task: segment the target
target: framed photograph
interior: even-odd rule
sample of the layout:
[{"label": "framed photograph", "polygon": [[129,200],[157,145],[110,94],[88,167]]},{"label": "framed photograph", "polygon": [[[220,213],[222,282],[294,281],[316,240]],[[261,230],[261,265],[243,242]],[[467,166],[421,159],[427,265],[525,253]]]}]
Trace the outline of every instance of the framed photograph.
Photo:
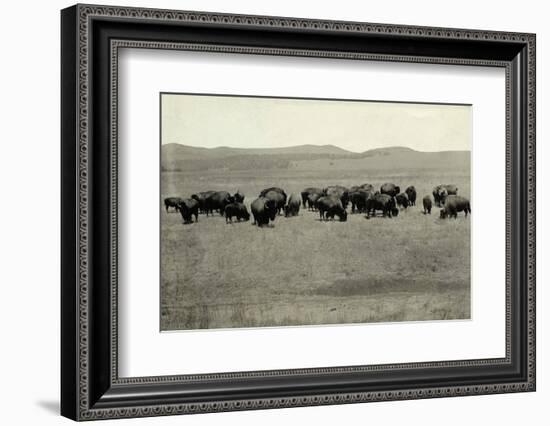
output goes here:
[{"label": "framed photograph", "polygon": [[61,11],[62,85],[62,340],[61,413],[76,420],[149,416],[535,391],[535,38],[534,34],[85,5],[77,5]]}]

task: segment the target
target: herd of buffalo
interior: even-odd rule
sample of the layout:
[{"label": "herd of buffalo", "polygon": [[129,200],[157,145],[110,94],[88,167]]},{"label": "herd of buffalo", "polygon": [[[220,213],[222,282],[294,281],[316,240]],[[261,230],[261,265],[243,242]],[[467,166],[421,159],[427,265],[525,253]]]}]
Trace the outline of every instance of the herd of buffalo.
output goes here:
[{"label": "herd of buffalo", "polygon": [[[379,212],[385,217],[391,218],[398,215],[400,208],[405,209],[416,205],[417,193],[414,186],[408,186],[403,193],[398,185],[391,183],[384,183],[377,192],[371,184],[365,184],[349,188],[339,185],[330,186],[323,188],[312,187],[304,189],[299,196],[293,193],[289,197],[282,188],[274,187],[264,189],[249,206],[255,223],[259,226],[268,225],[270,221],[274,221],[277,216],[282,214],[286,217],[298,215],[300,208],[318,212],[321,220],[333,220],[336,215],[341,222],[347,221],[347,209],[351,204],[351,213],[365,213],[367,219]],[[197,223],[199,214],[211,215],[216,212],[225,217],[227,223],[232,222],[234,218],[238,221],[250,219],[250,214],[244,202],[245,196],[242,192],[238,191],[232,195],[226,191],[207,191],[194,194],[189,198],[171,197],[163,199],[167,213],[171,207],[180,213],[185,223],[192,223],[193,215]],[[458,212],[471,213],[470,201],[466,198],[458,195],[458,189],[454,184],[435,186],[431,195],[426,195],[422,200],[424,214],[431,214],[432,206],[432,197],[436,206],[441,208],[440,218],[457,218]]]}]

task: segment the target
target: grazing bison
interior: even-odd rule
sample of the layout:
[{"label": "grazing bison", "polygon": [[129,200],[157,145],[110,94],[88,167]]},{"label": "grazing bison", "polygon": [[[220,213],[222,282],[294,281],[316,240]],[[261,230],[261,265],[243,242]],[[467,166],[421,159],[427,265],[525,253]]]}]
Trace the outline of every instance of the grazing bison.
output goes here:
[{"label": "grazing bison", "polygon": [[374,196],[367,200],[367,219],[369,219],[371,215],[376,215],[376,211],[378,210],[382,211],[382,215],[390,218],[398,215],[399,211],[396,206],[395,198],[387,194],[382,194],[377,192]]},{"label": "grazing bison", "polygon": [[368,199],[374,196],[374,191],[359,190],[350,194],[351,210],[353,214],[356,210],[360,213],[366,212],[366,207]]},{"label": "grazing bison", "polygon": [[456,220],[457,216],[457,213],[463,211],[465,212],[465,216],[466,218],[471,211],[470,201],[464,197],[456,195],[450,195],[446,198],[444,206],[440,211],[440,215],[441,219],[454,217]]},{"label": "grazing bison", "polygon": [[182,199],[178,206],[179,211],[185,223],[192,223],[192,216],[195,216],[195,222],[198,222],[199,206],[199,202],[191,197],[187,199]]},{"label": "grazing bison", "polygon": [[300,208],[301,201],[297,194],[292,193],[294,194],[291,194],[288,200],[287,205],[284,206],[285,217],[293,216],[297,216],[299,212]]},{"label": "grazing bison", "polygon": [[207,213],[206,206],[206,199],[216,192],[214,191],[207,191],[203,192],[200,192],[196,194],[191,195],[191,197],[199,202],[199,212],[205,214],[203,213]]},{"label": "grazing bison", "polygon": [[424,212],[422,213],[427,214],[431,214],[432,205],[432,201],[430,195],[426,195],[423,199],[422,201],[423,201]]},{"label": "grazing bison", "polygon": [[416,205],[417,192],[414,186],[409,186],[405,191],[406,195],[407,194],[409,201],[409,205],[413,206]]},{"label": "grazing bison", "polygon": [[389,195],[390,197],[394,197],[400,193],[400,187],[392,183],[385,183],[381,186],[380,191],[380,193]]},{"label": "grazing bison", "polygon": [[252,202],[251,207],[251,211],[254,218],[254,224],[256,224],[260,227],[266,225],[268,225],[270,220],[274,221],[277,215],[277,211],[278,211],[276,203],[274,200],[264,197],[260,197]]},{"label": "grazing bison", "polygon": [[233,196],[234,201],[238,203],[243,203],[245,196],[239,189]]},{"label": "grazing bison", "polygon": [[310,188],[305,188],[301,193],[303,208],[306,208],[306,205],[308,200],[308,196],[312,194],[317,194],[322,195],[323,193],[323,189],[314,187],[308,187]]},{"label": "grazing bison", "polygon": [[318,199],[317,204],[320,216],[320,220],[333,219],[336,214],[341,222],[345,222],[347,219],[347,213],[341,201],[338,197],[332,196],[325,196]]},{"label": "grazing bison", "polygon": [[346,209],[349,202],[349,191],[346,187],[339,185],[335,185],[333,186],[329,186],[324,188],[323,192],[325,196],[329,196],[336,197],[340,200],[344,209]]},{"label": "grazing bison", "polygon": [[310,210],[315,211],[317,208],[317,203],[318,199],[322,197],[324,195],[317,193],[313,193],[309,194],[307,199],[308,207]]},{"label": "grazing bison", "polygon": [[457,195],[458,189],[456,185],[448,184],[446,185],[438,185],[433,189],[432,193],[436,206],[441,207],[441,205],[445,203],[445,200],[448,195]]},{"label": "grazing bison", "polygon": [[168,212],[170,207],[174,208],[177,213],[179,204],[182,200],[182,198],[178,197],[169,197],[164,199],[164,203],[167,214]]},{"label": "grazing bison", "polygon": [[206,197],[205,202],[205,206],[206,214],[212,214],[215,210],[219,211],[220,215],[223,215],[224,211],[226,205],[234,201],[232,196],[226,191],[217,191]]},{"label": "grazing bison", "polygon": [[409,199],[407,194],[405,193],[399,193],[395,198],[396,202],[398,206],[402,206],[406,210],[409,205]]},{"label": "grazing bison", "polygon": [[226,223],[232,223],[232,217],[236,217],[237,221],[243,220],[247,221],[250,219],[250,215],[246,207],[242,202],[234,202],[226,205],[224,210],[224,214],[226,219]]}]

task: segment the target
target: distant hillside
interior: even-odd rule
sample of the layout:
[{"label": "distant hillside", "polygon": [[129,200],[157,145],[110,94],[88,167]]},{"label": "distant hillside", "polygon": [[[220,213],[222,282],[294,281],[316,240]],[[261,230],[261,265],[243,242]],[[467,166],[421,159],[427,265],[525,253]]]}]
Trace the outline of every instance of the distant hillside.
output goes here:
[{"label": "distant hillside", "polygon": [[264,169],[281,169],[296,168],[313,170],[326,167],[352,169],[365,167],[378,169],[395,167],[418,168],[426,167],[430,164],[438,163],[438,167],[444,167],[447,163],[450,167],[461,166],[469,168],[470,151],[421,152],[405,147],[391,147],[372,149],[359,154],[331,145],[304,145],[281,148],[253,148],[249,149],[225,147],[209,148],[196,147],[179,144],[166,144],[161,147],[161,162],[162,170],[169,171],[179,171],[220,169],[237,170]]}]

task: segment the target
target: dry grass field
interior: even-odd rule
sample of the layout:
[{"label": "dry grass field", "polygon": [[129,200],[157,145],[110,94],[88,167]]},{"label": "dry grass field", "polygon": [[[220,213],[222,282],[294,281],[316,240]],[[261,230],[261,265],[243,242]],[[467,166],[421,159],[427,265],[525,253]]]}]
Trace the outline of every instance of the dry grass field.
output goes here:
[{"label": "dry grass field", "polygon": [[290,218],[278,216],[271,227],[261,228],[252,225],[252,221],[227,224],[224,217],[200,215],[198,223],[184,225],[178,213],[161,212],[161,330],[170,330],[381,322],[462,319],[470,318],[470,219],[460,214],[457,220],[439,220],[439,209],[434,206],[431,216],[422,214],[422,196],[431,193],[433,186],[440,183],[458,184],[460,195],[470,196],[469,161],[447,162],[418,162],[395,161],[385,157],[380,161],[374,158],[364,160],[331,158],[293,161],[284,169],[246,170],[225,169],[198,171],[164,170],[161,174],[161,196],[189,196],[194,192],[212,190],[242,191],[246,196],[245,203],[248,207],[262,189],[280,185],[288,194],[299,193],[304,187],[337,184],[348,186],[370,183],[378,188],[383,182],[394,182],[404,188],[414,184],[418,192],[417,206],[401,211],[397,218],[375,217],[367,220],[364,214],[348,214],[348,222],[321,222],[317,213],[301,209],[299,216]]}]

